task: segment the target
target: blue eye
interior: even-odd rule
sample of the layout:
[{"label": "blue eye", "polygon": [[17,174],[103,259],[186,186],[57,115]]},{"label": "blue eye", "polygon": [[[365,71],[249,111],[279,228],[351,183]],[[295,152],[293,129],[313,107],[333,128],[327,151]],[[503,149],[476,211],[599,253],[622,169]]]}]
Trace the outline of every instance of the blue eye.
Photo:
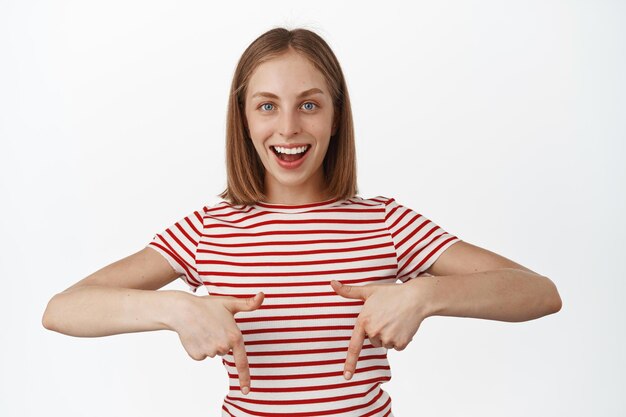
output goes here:
[{"label": "blue eye", "polygon": [[267,105],[269,105],[273,106],[273,104],[271,103],[265,103],[260,106],[262,108]]},{"label": "blue eye", "polygon": [[[273,110],[273,108],[268,108],[264,106],[275,106],[273,105],[275,104],[267,102],[269,103],[262,103],[259,107],[261,110],[265,112]],[[313,108],[309,107],[305,109],[309,111],[315,110],[315,109],[317,106],[317,104],[312,102],[306,102],[302,105],[304,106],[309,105],[315,106]]]}]

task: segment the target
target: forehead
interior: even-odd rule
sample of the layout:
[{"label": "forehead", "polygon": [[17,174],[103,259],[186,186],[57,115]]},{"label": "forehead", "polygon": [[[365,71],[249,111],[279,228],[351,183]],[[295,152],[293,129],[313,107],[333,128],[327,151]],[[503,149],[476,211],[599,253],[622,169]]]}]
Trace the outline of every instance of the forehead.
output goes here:
[{"label": "forehead", "polygon": [[294,96],[302,91],[313,88],[320,88],[326,95],[328,92],[327,85],[323,75],[307,58],[296,52],[290,52],[272,59],[261,64],[254,70],[248,84],[246,97],[250,97],[256,93],[261,91],[274,93],[279,96]]}]

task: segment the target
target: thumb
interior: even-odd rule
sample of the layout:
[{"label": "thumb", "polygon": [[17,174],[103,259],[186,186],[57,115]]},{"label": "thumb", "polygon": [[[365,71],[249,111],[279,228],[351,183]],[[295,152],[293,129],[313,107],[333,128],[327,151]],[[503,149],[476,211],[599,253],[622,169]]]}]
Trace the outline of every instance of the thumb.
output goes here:
[{"label": "thumb", "polygon": [[227,304],[227,308],[234,314],[241,311],[251,311],[256,309],[260,307],[263,302],[264,298],[264,293],[259,291],[255,296],[251,297],[241,298],[235,298],[231,300]]},{"label": "thumb", "polygon": [[347,298],[356,299],[361,299],[365,300],[368,294],[366,286],[359,286],[345,285],[335,280],[331,280],[331,285],[337,294]]}]

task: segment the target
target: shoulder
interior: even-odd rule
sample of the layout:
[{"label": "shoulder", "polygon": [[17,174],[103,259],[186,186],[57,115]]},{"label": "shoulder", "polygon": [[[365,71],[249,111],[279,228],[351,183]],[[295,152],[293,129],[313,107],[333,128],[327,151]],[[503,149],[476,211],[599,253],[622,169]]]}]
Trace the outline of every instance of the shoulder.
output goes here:
[{"label": "shoulder", "polygon": [[203,209],[205,214],[209,216],[216,214],[229,210],[233,210],[237,208],[241,208],[243,206],[235,206],[224,200],[219,201],[210,203],[206,205]]},{"label": "shoulder", "polygon": [[395,198],[382,195],[378,195],[367,198],[357,195],[348,200],[351,204],[356,205],[370,209],[375,207],[375,211],[383,213],[385,220],[395,213],[396,215],[410,209],[398,203]]},{"label": "shoulder", "polygon": [[225,207],[228,203],[222,200],[223,201],[214,202],[216,201],[209,202],[194,212],[203,217],[211,216],[212,214],[217,213]]},{"label": "shoulder", "polygon": [[368,197],[364,197],[358,194],[339,202],[334,208],[344,208],[355,214],[358,213],[365,214],[369,213],[378,216],[386,217],[387,205],[392,199],[380,195]]},{"label": "shoulder", "polygon": [[229,222],[237,220],[247,216],[251,214],[253,210],[253,206],[243,204],[237,205],[231,203],[225,200],[221,200],[207,205],[203,209],[203,216],[205,223],[216,222]]},{"label": "shoulder", "polygon": [[415,222],[419,220],[422,222],[429,221],[422,213],[415,210],[410,207],[398,202],[395,197],[379,195],[366,200],[372,203],[380,206],[379,210],[383,213],[385,222],[387,222],[390,228],[398,225]]},{"label": "shoulder", "polygon": [[209,218],[216,216],[230,209],[227,202],[223,201],[217,202],[210,202],[194,210],[188,214],[186,217],[177,223],[184,223],[200,225],[202,223],[203,223]]},{"label": "shoulder", "polygon": [[360,199],[360,203],[365,204],[371,206],[377,206],[384,214],[386,219],[391,215],[395,213],[399,213],[409,209],[396,201],[395,197],[391,197],[380,195],[368,198],[364,198],[358,197]]},{"label": "shoulder", "polygon": [[360,204],[370,206],[386,206],[393,203],[395,200],[394,198],[386,197],[387,196],[378,195],[373,197],[365,198],[361,196],[357,195],[349,199],[349,201],[355,204]]}]

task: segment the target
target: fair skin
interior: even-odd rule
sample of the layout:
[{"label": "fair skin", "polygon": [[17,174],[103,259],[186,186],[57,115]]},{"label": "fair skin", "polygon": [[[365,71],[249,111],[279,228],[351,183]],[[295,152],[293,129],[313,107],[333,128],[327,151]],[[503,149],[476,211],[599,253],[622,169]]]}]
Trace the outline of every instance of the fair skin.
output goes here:
[{"label": "fair skin", "polygon": [[550,279],[502,256],[464,241],[460,241],[447,248],[425,272],[431,276],[420,276],[403,284],[370,284],[363,286],[342,285],[336,281],[331,281],[331,285],[338,294],[349,299],[360,299],[364,301],[351,338],[344,367],[344,377],[350,380],[356,369],[359,355],[366,338],[376,347],[385,347],[389,349],[404,350],[425,318],[435,315],[476,318],[513,322],[527,321],[558,312],[561,308],[562,302],[556,287]]},{"label": "fair skin", "polygon": [[248,363],[243,343],[243,337],[234,319],[235,314],[242,311],[251,311],[260,307],[264,298],[263,292],[254,297],[240,298],[224,296],[196,296],[180,290],[157,290],[177,279],[179,275],[161,254],[147,247],[135,253],[110,264],[93,273],[51,298],[42,317],[42,324],[47,329],[75,337],[100,337],[118,334],[159,330],[175,331],[188,355],[195,360],[203,360],[207,357],[222,356],[232,350],[242,389],[250,386]]},{"label": "fair skin", "polygon": [[[188,355],[197,361],[233,352],[242,393],[247,394],[250,386],[250,375],[243,337],[234,319],[236,313],[258,309],[264,301],[263,292],[248,298],[220,296],[196,296],[183,291],[172,290],[156,291],[179,277],[164,257],[151,248],[147,247],[95,272],[53,297],[41,319],[45,328],[76,337],[94,337],[125,333],[159,330],[175,330]],[[339,285],[334,280],[331,287],[344,298],[364,300],[350,341],[344,368],[347,380],[355,372],[359,354],[367,338],[373,345],[404,350],[426,316],[443,315],[509,321],[529,320],[556,312],[561,308],[561,301],[555,286],[549,279],[499,255],[465,242],[458,242],[446,250],[426,272],[432,275],[409,281],[404,284],[373,284],[362,286]],[[266,169],[266,185],[267,203],[302,204],[328,199],[323,184],[322,162],[335,128],[331,99],[323,76],[307,61],[297,54],[289,53],[262,64],[253,74],[247,91],[246,123],[254,145]],[[296,170],[286,171],[277,164],[269,145],[305,142],[311,146],[309,158]],[[270,92],[276,97],[251,97],[258,92]],[[297,97],[304,91],[309,91],[307,96]],[[313,93],[310,89],[319,89],[322,93]]]},{"label": "fair skin", "polygon": [[[254,146],[266,170],[265,181],[266,202],[292,205],[320,201],[328,199],[324,184],[322,163],[334,130],[333,122],[334,112],[332,100],[324,76],[304,57],[292,50],[280,56],[263,63],[254,72],[249,81],[246,93],[245,113],[248,131]],[[271,145],[307,144],[311,146],[302,165],[296,169],[286,169],[280,166]]]}]

